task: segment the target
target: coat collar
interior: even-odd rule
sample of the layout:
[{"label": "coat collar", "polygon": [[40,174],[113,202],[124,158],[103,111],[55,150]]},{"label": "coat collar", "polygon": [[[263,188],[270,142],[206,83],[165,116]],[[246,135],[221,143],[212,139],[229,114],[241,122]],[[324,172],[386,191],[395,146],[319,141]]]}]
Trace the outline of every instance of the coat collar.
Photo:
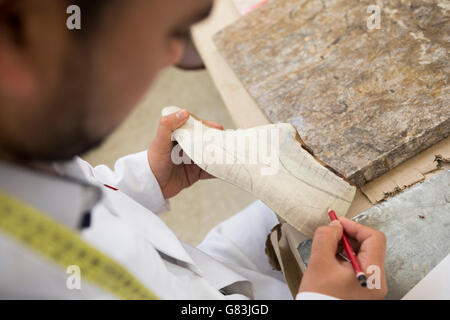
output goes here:
[{"label": "coat collar", "polygon": [[93,207],[101,198],[101,190],[95,186],[90,185],[74,179],[62,178],[55,174],[42,172],[28,168],[18,166],[8,163],[0,162],[0,189],[9,194],[27,203],[46,214],[67,227],[73,230],[79,230],[86,213],[90,212]]}]

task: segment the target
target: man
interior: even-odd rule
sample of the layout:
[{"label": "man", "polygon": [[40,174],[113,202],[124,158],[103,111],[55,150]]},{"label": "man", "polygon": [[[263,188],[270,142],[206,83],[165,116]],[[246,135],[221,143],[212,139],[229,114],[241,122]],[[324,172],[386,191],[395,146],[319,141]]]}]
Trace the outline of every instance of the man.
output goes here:
[{"label": "man", "polygon": [[[110,0],[106,1],[76,0],[0,0],[0,214],[0,251],[1,257],[0,298],[107,298],[130,297],[125,288],[134,286],[132,293],[141,292],[142,296],[170,299],[287,299],[291,297],[281,274],[271,269],[264,255],[264,241],[269,231],[277,222],[275,215],[259,201],[213,230],[199,247],[195,248],[179,241],[156,214],[166,209],[167,200],[199,180],[212,178],[195,165],[174,165],[170,159],[172,131],[184,124],[190,115],[184,110],[161,119],[156,137],[147,151],[125,157],[117,161],[114,172],[105,166],[94,168],[76,156],[101,143],[132,110],[160,69],[179,62],[183,54],[183,46],[191,25],[207,16],[211,8],[211,0]],[[345,219],[319,229],[315,234],[309,266],[301,284],[297,298],[383,298],[387,290],[384,272],[385,239],[381,233]],[[381,268],[381,289],[370,290],[359,286],[350,264],[336,257],[336,250],[344,229],[361,244],[358,257],[364,269],[373,264]],[[79,254],[74,260],[84,264],[86,252],[92,255],[89,268],[81,268],[82,286],[71,287],[68,280],[72,266],[64,264],[65,259],[76,249]],[[78,5],[81,9],[81,30],[69,30],[66,26],[68,5]],[[112,279],[112,284],[124,279],[124,288],[108,284],[105,279]],[[55,236],[44,243],[48,229]],[[99,264],[107,265],[106,272],[97,268]],[[50,251],[62,244],[67,244],[59,251]],[[211,126],[222,128],[218,124],[207,122]],[[23,217],[15,220],[9,217]]]}]

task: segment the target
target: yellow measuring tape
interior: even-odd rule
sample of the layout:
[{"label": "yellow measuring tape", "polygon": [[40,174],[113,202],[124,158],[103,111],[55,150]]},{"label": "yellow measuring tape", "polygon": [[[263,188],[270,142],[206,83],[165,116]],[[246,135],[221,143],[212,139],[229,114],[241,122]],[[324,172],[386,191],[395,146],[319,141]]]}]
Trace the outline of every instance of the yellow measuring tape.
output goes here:
[{"label": "yellow measuring tape", "polygon": [[65,269],[69,266],[76,265],[80,267],[82,278],[90,282],[122,299],[139,300],[154,300],[158,298],[122,266],[109,257],[92,247],[81,239],[76,233],[48,217],[36,209],[7,194],[0,190],[0,229],[30,248],[56,263]]}]

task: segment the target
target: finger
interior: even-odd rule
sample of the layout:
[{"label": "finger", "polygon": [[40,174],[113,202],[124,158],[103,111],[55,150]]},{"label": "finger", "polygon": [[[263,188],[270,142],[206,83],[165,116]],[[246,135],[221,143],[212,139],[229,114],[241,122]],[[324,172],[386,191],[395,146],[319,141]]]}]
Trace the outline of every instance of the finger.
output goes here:
[{"label": "finger", "polygon": [[347,235],[361,243],[370,238],[374,237],[381,240],[385,238],[383,233],[377,230],[363,225],[349,219],[345,217],[340,217],[339,219]]},{"label": "finger", "polygon": [[173,144],[171,140],[172,132],[180,127],[185,124],[189,117],[189,114],[187,110],[181,110],[177,112],[163,117],[160,120],[156,136],[153,142],[154,148],[158,152],[164,154],[172,152]]},{"label": "finger", "polygon": [[196,170],[194,171],[198,172],[198,179],[201,180],[205,180],[217,178],[206,171],[201,168],[201,167],[194,163],[191,164],[187,166],[190,168],[187,170]]},{"label": "finger", "polygon": [[203,170],[202,170],[200,174],[200,179],[203,180],[215,179],[216,177]]},{"label": "finger", "polygon": [[311,257],[315,256],[335,259],[336,251],[337,253],[338,244],[342,237],[343,231],[342,226],[339,221],[334,221],[329,225],[320,227],[316,230],[314,234],[311,252]]},{"label": "finger", "polygon": [[348,219],[344,217],[339,217],[340,220],[345,231],[348,236],[357,240],[360,244],[360,248],[357,256],[363,261],[360,262],[364,262],[368,264],[375,264],[380,266],[384,265],[385,254],[386,248],[386,237],[382,232],[360,224],[354,221]]},{"label": "finger", "polygon": [[206,126],[221,130],[224,130],[224,127],[221,125],[215,122],[201,119],[195,116],[196,115],[191,115],[193,118],[197,120],[202,122],[202,124],[206,125]]},{"label": "finger", "polygon": [[216,177],[210,174],[201,168],[201,167],[194,163],[189,164],[185,165],[188,171],[189,172],[193,172],[193,173],[198,179],[199,180],[205,180],[212,179],[216,178]]},{"label": "finger", "polygon": [[206,120],[201,120],[203,124],[209,127],[221,130],[224,130],[224,127],[221,125],[215,122]]}]

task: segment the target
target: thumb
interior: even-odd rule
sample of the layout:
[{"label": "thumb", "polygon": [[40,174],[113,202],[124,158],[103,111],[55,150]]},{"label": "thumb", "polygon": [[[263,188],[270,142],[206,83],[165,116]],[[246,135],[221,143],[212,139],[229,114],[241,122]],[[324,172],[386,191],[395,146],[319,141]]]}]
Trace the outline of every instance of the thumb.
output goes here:
[{"label": "thumb", "polygon": [[328,257],[334,257],[338,248],[338,244],[342,237],[343,233],[343,227],[339,221],[333,221],[327,226],[323,226],[316,229],[313,239],[312,247],[311,252],[311,256]]},{"label": "thumb", "polygon": [[189,117],[189,114],[187,110],[180,110],[176,112],[162,117],[160,120],[155,139],[152,144],[153,149],[161,154],[171,153],[173,146],[171,139],[172,132],[180,127],[185,124]]}]

